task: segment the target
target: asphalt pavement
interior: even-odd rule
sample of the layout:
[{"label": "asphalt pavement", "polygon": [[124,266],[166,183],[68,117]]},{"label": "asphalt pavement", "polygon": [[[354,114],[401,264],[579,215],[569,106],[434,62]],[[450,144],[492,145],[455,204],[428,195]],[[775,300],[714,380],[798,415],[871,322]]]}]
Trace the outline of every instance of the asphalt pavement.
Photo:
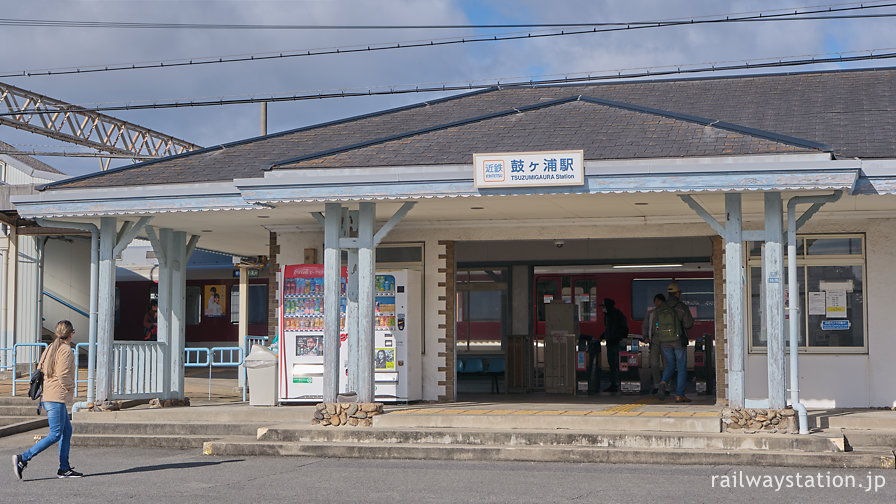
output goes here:
[{"label": "asphalt pavement", "polygon": [[769,498],[780,498],[784,502],[803,500],[816,504],[849,502],[892,503],[896,498],[896,471],[714,466],[625,465],[515,462],[374,460],[297,457],[205,457],[193,450],[72,448],[71,463],[86,474],[84,478],[61,480],[55,477],[57,458],[55,446],[30,461],[22,481],[17,481],[12,470],[11,455],[29,446],[31,436],[19,435],[4,439],[0,445],[7,468],[0,472],[2,502],[119,502],[253,504],[272,502],[330,502],[436,503],[457,502],[487,503],[618,502],[763,502]]}]

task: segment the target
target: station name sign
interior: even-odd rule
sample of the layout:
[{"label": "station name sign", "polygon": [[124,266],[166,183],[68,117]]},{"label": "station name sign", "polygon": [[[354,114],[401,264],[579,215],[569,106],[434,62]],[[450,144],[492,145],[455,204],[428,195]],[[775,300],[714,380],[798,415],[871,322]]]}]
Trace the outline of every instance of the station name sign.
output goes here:
[{"label": "station name sign", "polygon": [[584,185],[584,158],[582,149],[573,151],[558,151],[511,153],[494,153],[474,154],[475,186],[479,188],[502,187],[531,187]]}]

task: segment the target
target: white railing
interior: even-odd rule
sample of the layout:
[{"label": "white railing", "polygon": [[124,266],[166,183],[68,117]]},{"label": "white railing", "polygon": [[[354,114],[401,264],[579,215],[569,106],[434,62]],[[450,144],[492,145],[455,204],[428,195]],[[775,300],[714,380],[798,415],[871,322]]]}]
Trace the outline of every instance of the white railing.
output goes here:
[{"label": "white railing", "polygon": [[112,376],[112,395],[114,399],[142,399],[162,397],[164,393],[164,383],[166,344],[162,342],[114,342],[112,350],[113,369]]}]

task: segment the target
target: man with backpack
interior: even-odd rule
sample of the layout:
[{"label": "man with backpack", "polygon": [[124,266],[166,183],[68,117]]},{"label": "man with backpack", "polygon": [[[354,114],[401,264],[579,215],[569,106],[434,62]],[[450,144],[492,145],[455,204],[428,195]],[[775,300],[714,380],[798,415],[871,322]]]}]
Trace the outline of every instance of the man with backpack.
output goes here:
[{"label": "man with backpack", "polygon": [[602,337],[606,340],[607,360],[610,373],[610,386],[603,391],[607,392],[618,392],[620,384],[619,369],[620,344],[622,340],[628,336],[628,332],[627,320],[625,316],[619,309],[615,308],[615,300],[606,297],[603,301],[603,310],[605,314],[605,330]]},{"label": "man with backpack", "polygon": [[675,391],[675,402],[691,402],[685,395],[685,390],[687,379],[687,353],[688,339],[686,330],[692,328],[694,322],[689,308],[680,300],[681,290],[677,283],[673,282],[667,287],[668,300],[656,307],[654,317],[655,321],[654,334],[658,340],[667,364],[657,391],[659,399],[664,399],[666,386],[672,378],[673,371],[677,370],[677,379]]},{"label": "man with backpack", "polygon": [[656,323],[656,308],[666,302],[665,294],[659,293],[654,296],[653,303],[653,307],[649,309],[642,324],[642,336],[649,346],[649,361],[650,373],[652,381],[652,394],[658,394],[658,387],[662,380],[662,375],[665,365],[665,360],[662,353],[661,346],[655,333]]}]

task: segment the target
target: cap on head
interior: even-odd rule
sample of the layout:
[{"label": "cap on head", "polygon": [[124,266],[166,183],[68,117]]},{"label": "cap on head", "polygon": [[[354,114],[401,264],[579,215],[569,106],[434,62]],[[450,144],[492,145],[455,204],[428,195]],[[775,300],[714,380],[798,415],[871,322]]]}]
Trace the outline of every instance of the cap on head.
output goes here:
[{"label": "cap on head", "polygon": [[613,299],[609,298],[604,298],[602,305],[607,308],[611,308],[615,306],[615,302]]},{"label": "cap on head", "polygon": [[681,293],[681,289],[677,283],[673,282],[668,285],[667,290],[668,293],[680,294]]}]

